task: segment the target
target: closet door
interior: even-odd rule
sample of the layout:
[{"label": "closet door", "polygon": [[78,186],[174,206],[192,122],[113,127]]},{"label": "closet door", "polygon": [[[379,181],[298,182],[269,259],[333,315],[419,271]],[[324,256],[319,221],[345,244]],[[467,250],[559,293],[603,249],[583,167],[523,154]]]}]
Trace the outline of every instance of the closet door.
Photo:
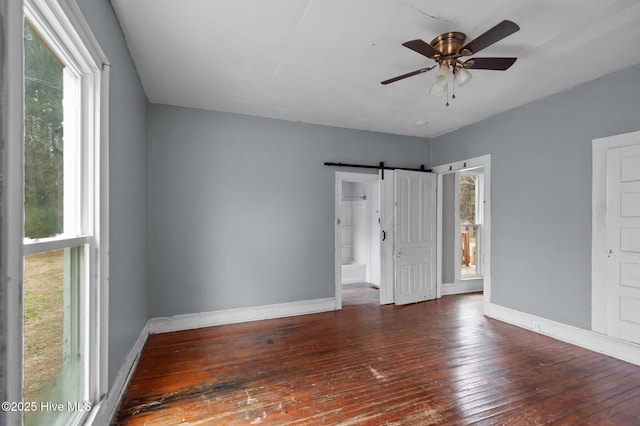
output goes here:
[{"label": "closet door", "polygon": [[607,267],[606,271],[607,295],[607,331],[610,336],[640,344],[640,132],[633,136],[639,144],[609,149],[607,153],[607,219],[606,224],[607,248]]}]

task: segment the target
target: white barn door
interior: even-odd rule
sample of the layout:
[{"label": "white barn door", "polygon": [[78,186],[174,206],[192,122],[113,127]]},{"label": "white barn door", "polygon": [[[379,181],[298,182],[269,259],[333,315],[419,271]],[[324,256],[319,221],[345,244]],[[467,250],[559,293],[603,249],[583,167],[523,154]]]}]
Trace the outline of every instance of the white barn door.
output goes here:
[{"label": "white barn door", "polygon": [[607,150],[606,215],[606,229],[607,257],[606,274],[607,296],[607,335],[640,344],[640,133],[635,133],[636,145],[612,148]]},{"label": "white barn door", "polygon": [[437,175],[433,173],[417,172],[401,170],[395,170],[395,188],[394,192],[395,204],[393,244],[395,265],[394,266],[394,294],[395,304],[405,304],[419,302],[436,298],[436,191]]},{"label": "white barn door", "polygon": [[395,201],[394,191],[395,189],[395,176],[393,172],[389,170],[385,171],[381,170],[379,173],[380,179],[380,231],[381,242],[380,246],[381,254],[381,275],[380,304],[393,304],[395,300],[394,295],[395,267],[394,225],[395,211],[394,205]]}]

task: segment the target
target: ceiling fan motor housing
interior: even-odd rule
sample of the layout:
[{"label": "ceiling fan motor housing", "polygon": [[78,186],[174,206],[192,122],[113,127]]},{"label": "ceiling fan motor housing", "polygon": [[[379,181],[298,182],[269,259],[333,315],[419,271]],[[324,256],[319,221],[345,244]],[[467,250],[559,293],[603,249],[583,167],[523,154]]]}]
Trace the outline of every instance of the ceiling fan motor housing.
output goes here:
[{"label": "ceiling fan motor housing", "polygon": [[462,47],[463,47],[466,40],[466,34],[459,32],[449,32],[440,35],[432,40],[430,44],[436,49],[442,53],[443,58],[447,56],[453,55],[457,55]]}]

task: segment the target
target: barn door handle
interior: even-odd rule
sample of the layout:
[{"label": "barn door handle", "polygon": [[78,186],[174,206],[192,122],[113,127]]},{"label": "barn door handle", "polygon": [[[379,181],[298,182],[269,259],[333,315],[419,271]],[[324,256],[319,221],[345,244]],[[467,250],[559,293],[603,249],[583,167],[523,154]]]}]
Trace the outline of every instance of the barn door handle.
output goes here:
[{"label": "barn door handle", "polygon": [[385,241],[386,239],[386,233],[383,229],[382,234],[382,241]]}]

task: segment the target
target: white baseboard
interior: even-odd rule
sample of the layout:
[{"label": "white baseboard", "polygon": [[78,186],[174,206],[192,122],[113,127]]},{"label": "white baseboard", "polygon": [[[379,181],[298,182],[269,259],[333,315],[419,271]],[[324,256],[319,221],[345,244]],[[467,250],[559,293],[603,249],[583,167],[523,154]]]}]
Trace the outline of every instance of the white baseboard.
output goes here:
[{"label": "white baseboard", "polygon": [[587,330],[515,310],[491,303],[486,315],[492,318],[569,343],[631,363],[640,365],[640,345],[612,338],[597,332]]},{"label": "white baseboard", "polygon": [[335,310],[335,298],[318,299],[241,308],[166,317],[152,318],[149,322],[149,333],[154,334],[220,325],[301,315],[331,311]]},{"label": "white baseboard", "polygon": [[149,334],[149,322],[147,322],[127,356],[115,379],[114,383],[109,390],[105,399],[101,401],[97,412],[94,418],[89,424],[96,425],[109,425],[113,418],[119,405],[128,384],[134,371],[145,343]]},{"label": "white baseboard", "polygon": [[443,283],[441,287],[441,295],[444,296],[449,295],[462,294],[474,292],[479,292],[483,291],[483,278],[477,279],[467,279],[458,281],[454,283]]}]

